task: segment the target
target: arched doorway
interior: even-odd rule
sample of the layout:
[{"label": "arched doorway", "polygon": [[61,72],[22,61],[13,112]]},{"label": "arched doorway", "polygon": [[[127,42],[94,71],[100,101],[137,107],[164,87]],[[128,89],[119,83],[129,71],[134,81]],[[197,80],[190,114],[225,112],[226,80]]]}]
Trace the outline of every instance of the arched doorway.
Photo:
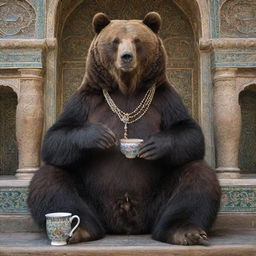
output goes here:
[{"label": "arched doorway", "polygon": [[242,173],[256,173],[256,85],[250,85],[241,92],[239,96],[239,102],[241,107],[242,125],[241,136],[240,141],[239,164],[240,170],[241,168]]},{"label": "arched doorway", "polygon": [[185,103],[195,118],[199,120],[199,95],[198,76],[199,72],[198,63],[198,53],[196,49],[196,40],[192,27],[188,18],[177,6],[173,1],[165,0],[157,1],[153,0],[131,1],[106,0],[92,1],[83,0],[75,9],[71,8],[67,1],[66,6],[63,5],[59,18],[58,34],[60,50],[59,48],[58,66],[59,76],[57,90],[58,99],[57,100],[57,112],[60,113],[65,102],[80,84],[84,73],[86,54],[94,34],[92,30],[91,23],[94,14],[98,12],[105,12],[112,19],[143,19],[146,13],[153,10],[159,12],[162,17],[163,23],[162,29],[160,35],[164,42],[168,56],[168,76],[170,81],[182,96]]},{"label": "arched doorway", "polygon": [[10,87],[4,86],[0,86],[0,175],[14,175],[18,167],[18,154],[16,140],[16,116],[17,98],[16,94]]}]

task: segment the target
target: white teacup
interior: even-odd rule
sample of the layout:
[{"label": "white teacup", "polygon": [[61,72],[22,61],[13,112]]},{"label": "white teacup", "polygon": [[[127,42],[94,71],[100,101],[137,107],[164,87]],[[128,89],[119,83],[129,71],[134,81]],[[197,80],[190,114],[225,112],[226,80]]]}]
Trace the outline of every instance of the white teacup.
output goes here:
[{"label": "white teacup", "polygon": [[[71,213],[61,212],[56,212],[54,213],[50,213],[45,215],[46,217],[46,226],[47,234],[49,238],[51,241],[51,245],[59,246],[62,245],[66,245],[67,243],[67,239],[71,237],[76,229],[80,223],[80,217],[76,215],[72,216],[72,214]],[[77,219],[77,223],[73,229],[71,229],[71,224],[73,220],[73,219]]]},{"label": "white teacup", "polygon": [[122,153],[127,157],[125,158],[130,158],[130,159],[134,158],[138,155],[139,151],[139,147],[140,145],[143,141],[143,139],[137,139],[134,138],[130,139],[120,139],[120,149]]}]

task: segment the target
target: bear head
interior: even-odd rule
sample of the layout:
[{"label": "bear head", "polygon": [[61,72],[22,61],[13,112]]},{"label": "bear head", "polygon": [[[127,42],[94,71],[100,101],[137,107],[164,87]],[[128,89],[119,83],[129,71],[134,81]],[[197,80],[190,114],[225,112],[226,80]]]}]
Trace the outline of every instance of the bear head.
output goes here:
[{"label": "bear head", "polygon": [[166,80],[166,54],[161,40],[158,35],[161,24],[161,18],[159,14],[155,12],[150,12],[145,16],[144,20],[110,20],[105,14],[101,13],[96,14],[93,19],[93,27],[96,34],[92,42],[88,52],[85,77],[82,86],[89,89],[100,89],[104,88],[109,90],[118,89],[124,94],[129,94],[142,88],[148,88],[154,85],[158,86]]}]

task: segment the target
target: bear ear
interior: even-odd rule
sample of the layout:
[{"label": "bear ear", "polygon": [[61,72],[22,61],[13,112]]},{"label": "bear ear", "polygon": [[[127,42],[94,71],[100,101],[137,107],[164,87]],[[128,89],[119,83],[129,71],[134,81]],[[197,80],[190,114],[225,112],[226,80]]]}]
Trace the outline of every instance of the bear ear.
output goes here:
[{"label": "bear ear", "polygon": [[160,31],[161,23],[161,16],[156,12],[149,12],[144,18],[143,23],[149,27],[154,33],[158,33],[159,29]]},{"label": "bear ear", "polygon": [[93,21],[92,22],[94,30],[97,34],[101,32],[100,31],[110,23],[110,20],[106,14],[102,13],[98,13],[93,17]]}]

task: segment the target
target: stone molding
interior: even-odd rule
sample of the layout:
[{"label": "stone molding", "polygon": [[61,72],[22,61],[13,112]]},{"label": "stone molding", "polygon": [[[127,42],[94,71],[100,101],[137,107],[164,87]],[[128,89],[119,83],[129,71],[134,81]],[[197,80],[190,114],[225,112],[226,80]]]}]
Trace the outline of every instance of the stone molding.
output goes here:
[{"label": "stone molding", "polygon": [[256,48],[256,38],[227,38],[209,39],[205,39],[201,38],[199,41],[199,49],[203,51],[210,51],[214,49],[228,49],[248,48]]},{"label": "stone molding", "polygon": [[55,38],[47,38],[43,39],[0,39],[0,49],[15,49],[28,48],[32,48],[49,49],[53,49],[57,48],[57,39]]},{"label": "stone molding", "polygon": [[[222,80],[227,81],[229,79],[231,79],[236,78],[236,74],[237,68],[216,68],[214,73],[214,80],[215,82],[220,81],[224,81]],[[216,84],[215,85],[216,87]]]}]

